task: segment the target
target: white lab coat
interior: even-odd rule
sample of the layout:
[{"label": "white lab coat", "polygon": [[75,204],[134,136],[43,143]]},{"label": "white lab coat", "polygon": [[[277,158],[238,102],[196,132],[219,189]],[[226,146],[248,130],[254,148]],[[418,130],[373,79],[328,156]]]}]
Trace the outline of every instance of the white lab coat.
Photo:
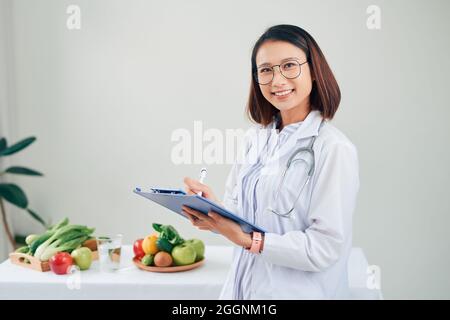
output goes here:
[{"label": "white lab coat", "polygon": [[[261,176],[256,192],[265,194],[258,198],[260,210],[255,214],[255,223],[266,230],[264,248],[261,254],[256,255],[252,273],[251,288],[251,299],[344,299],[348,297],[347,263],[352,245],[352,217],[359,187],[358,162],[356,149],[344,134],[326,121],[318,133],[322,117],[318,111],[312,111],[273,157],[264,154],[264,147],[267,136],[261,133],[262,127],[250,130],[244,145],[244,160],[234,164],[227,179],[223,205],[235,213],[242,214],[242,179],[248,172],[255,155],[267,156],[267,174]],[[295,219],[286,219],[264,210],[270,204],[276,184],[276,179],[284,169],[290,155],[299,147],[306,147],[313,136],[317,136],[313,147],[315,155],[315,172],[295,205],[293,213]],[[242,249],[236,246],[233,255],[233,262],[219,299],[232,299],[237,265]],[[278,198],[281,206],[290,207],[285,203],[292,203],[292,193],[286,192]],[[275,140],[277,134],[272,131],[270,138]]]}]

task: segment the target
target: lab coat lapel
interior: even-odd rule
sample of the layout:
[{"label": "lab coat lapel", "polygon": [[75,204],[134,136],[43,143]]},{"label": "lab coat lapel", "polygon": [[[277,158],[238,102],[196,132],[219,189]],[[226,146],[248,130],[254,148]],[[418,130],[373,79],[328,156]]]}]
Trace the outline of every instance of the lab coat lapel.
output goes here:
[{"label": "lab coat lapel", "polygon": [[319,135],[318,134],[319,129],[322,119],[322,117],[319,111],[313,109],[308,115],[303,122],[299,127],[287,140],[285,144],[280,147],[274,156],[272,160],[277,160],[281,158],[287,154],[291,154],[298,141],[304,139]]}]

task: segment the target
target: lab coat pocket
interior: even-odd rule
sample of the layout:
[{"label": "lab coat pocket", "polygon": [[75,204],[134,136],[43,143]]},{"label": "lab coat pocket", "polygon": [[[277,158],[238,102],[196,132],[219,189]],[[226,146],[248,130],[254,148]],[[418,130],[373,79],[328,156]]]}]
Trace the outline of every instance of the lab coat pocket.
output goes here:
[{"label": "lab coat pocket", "polygon": [[273,291],[274,285],[272,277],[272,271],[273,265],[270,263],[264,261],[260,256],[256,256],[255,258],[252,279],[252,299],[265,300],[269,300],[273,299]]}]

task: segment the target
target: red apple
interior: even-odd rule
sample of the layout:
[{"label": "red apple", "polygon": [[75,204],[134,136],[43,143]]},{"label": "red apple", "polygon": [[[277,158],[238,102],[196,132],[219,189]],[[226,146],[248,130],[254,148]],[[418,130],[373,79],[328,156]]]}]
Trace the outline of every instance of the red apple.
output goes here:
[{"label": "red apple", "polygon": [[49,261],[50,269],[55,273],[60,275],[69,273],[70,268],[73,264],[73,260],[70,254],[66,252],[59,252],[52,256]]},{"label": "red apple", "polygon": [[142,247],[142,243],[144,239],[139,239],[134,242],[133,249],[135,256],[135,257],[140,259],[145,256],[145,253]]}]

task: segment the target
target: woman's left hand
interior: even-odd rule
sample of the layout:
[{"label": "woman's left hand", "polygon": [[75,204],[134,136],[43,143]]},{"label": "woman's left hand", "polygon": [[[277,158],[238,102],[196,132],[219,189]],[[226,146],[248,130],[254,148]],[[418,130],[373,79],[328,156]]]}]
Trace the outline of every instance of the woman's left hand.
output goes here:
[{"label": "woman's left hand", "polygon": [[239,224],[230,219],[223,217],[215,212],[211,211],[206,215],[198,211],[183,205],[182,209],[184,214],[188,217],[192,224],[201,230],[206,230],[218,232],[227,238],[231,241],[239,246],[246,247],[250,247],[252,242],[250,234],[243,232]]}]

